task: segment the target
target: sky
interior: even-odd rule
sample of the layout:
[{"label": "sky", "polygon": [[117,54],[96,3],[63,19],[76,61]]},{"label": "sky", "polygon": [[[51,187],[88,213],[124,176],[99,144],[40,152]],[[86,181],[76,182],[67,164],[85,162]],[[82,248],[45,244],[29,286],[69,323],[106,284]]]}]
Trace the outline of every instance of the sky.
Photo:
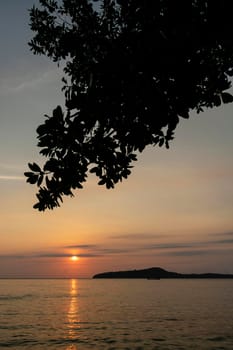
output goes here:
[{"label": "sky", "polygon": [[[108,190],[97,185],[97,179],[91,174],[83,190],[77,191],[74,198],[66,198],[62,207],[43,213],[33,210],[36,188],[26,183],[23,173],[27,170],[27,163],[35,161],[43,165],[37,146],[36,127],[44,121],[44,114],[50,114],[57,105],[64,105],[64,98],[61,89],[62,70],[44,56],[35,56],[31,53],[27,43],[33,35],[29,27],[29,17],[28,10],[38,0],[0,0],[0,213],[0,278],[49,277],[88,278],[99,272],[146,268],[154,266],[181,273],[206,272],[233,273],[233,159],[232,155],[233,143],[233,105],[225,105],[199,114],[191,113],[190,120],[182,120],[176,132],[176,137],[169,150],[156,147],[149,147],[139,156],[131,175],[128,179],[116,186],[115,190]],[[74,254],[80,258],[75,262],[69,258]]]}]

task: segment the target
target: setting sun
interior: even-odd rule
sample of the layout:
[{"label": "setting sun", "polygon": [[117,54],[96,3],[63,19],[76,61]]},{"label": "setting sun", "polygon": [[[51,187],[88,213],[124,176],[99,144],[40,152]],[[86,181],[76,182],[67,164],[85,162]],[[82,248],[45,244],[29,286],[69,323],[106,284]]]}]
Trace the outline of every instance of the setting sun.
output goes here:
[{"label": "setting sun", "polygon": [[78,261],[79,259],[79,257],[77,256],[71,256],[70,260],[71,259],[73,261]]}]

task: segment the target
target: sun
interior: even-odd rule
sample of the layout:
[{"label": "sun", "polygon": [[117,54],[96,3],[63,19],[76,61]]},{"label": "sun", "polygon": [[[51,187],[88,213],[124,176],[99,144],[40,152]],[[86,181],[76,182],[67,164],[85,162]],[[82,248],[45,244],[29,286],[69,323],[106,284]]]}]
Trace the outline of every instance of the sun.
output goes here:
[{"label": "sun", "polygon": [[75,255],[74,255],[69,258],[73,261],[74,261],[74,262],[79,260],[79,257]]}]

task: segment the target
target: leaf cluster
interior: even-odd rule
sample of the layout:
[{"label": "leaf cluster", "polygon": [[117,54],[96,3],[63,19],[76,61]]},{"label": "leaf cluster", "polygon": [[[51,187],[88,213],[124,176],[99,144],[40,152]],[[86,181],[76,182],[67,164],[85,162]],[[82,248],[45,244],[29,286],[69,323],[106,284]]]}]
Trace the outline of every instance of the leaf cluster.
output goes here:
[{"label": "leaf cluster", "polygon": [[233,18],[233,3],[227,0],[161,0],[155,1],[143,0],[102,0],[97,2],[89,0],[40,0],[40,8],[33,7],[30,12],[31,28],[36,34],[29,44],[33,53],[46,55],[56,62],[63,60],[65,66],[63,84],[67,110],[64,114],[59,106],[53,112],[37,130],[41,154],[48,158],[42,171],[33,164],[29,165],[33,173],[26,173],[29,183],[39,186],[37,209],[42,210],[54,208],[61,202],[63,195],[73,195],[73,189],[81,188],[89,171],[99,177],[99,184],[110,188],[130,174],[132,162],[136,160],[136,154],[143,151],[147,145],[169,146],[169,142],[174,138],[174,132],[181,118],[189,118],[190,110],[195,110],[199,113],[205,108],[210,108],[233,101],[232,95],[227,91],[231,87],[230,78],[233,74],[233,39],[231,33],[231,25]]}]

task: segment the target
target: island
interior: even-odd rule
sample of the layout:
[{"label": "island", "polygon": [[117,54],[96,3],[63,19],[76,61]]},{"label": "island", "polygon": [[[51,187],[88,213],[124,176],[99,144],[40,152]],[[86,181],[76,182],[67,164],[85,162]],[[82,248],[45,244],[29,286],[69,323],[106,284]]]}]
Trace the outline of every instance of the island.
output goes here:
[{"label": "island", "polygon": [[224,279],[228,279],[233,278],[232,274],[209,273],[194,274],[196,273],[187,274],[183,274],[175,272],[167,271],[165,269],[158,267],[149,268],[138,270],[121,271],[111,272],[105,272],[97,274],[92,277],[95,279],[146,279],[150,280],[171,279]]}]

